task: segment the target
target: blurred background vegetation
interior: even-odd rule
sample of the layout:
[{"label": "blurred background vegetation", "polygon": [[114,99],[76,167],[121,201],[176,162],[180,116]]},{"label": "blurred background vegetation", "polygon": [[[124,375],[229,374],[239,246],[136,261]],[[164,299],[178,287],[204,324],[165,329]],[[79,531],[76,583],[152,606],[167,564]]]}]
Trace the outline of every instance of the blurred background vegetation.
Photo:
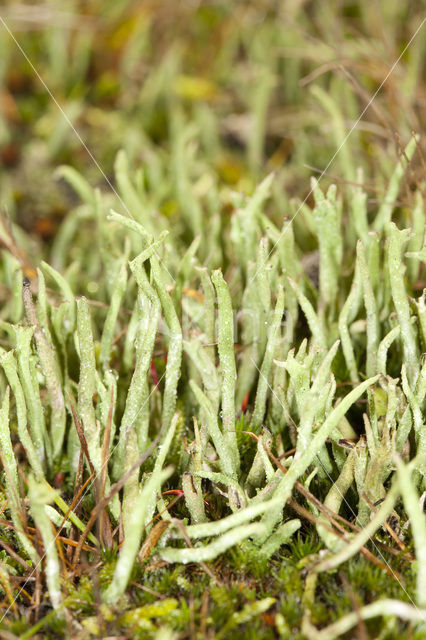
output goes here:
[{"label": "blurred background vegetation", "polygon": [[[0,33],[0,183],[2,204],[13,220],[44,243],[49,243],[67,211],[75,203],[71,192],[55,176],[55,167],[68,163],[83,173],[91,184],[109,188],[98,168],[35,73],[36,69],[107,177],[114,183],[113,164],[117,151],[124,147],[133,167],[144,166],[146,183],[163,180],[163,195],[155,205],[168,217],[181,216],[177,182],[176,147],[185,155],[191,187],[203,195],[208,209],[209,193],[217,184],[250,193],[258,179],[275,170],[275,189],[281,193],[281,217],[290,198],[297,195],[301,200],[309,191],[309,177],[324,169],[422,20],[423,1],[317,2],[298,0],[212,1],[71,0],[23,3],[7,0],[2,1]],[[354,168],[363,165],[370,190],[370,204],[373,208],[411,132],[424,129],[426,94],[424,82],[426,38],[419,34],[404,55],[326,173],[336,180],[354,180]],[[406,180],[406,197],[419,178],[414,164]],[[6,24],[32,63],[32,69],[6,29]]]}]

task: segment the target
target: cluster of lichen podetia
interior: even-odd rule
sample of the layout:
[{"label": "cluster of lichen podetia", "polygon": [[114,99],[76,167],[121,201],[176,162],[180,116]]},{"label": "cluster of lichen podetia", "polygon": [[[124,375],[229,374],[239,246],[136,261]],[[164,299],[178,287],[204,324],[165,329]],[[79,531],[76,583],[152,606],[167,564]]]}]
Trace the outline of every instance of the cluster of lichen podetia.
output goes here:
[{"label": "cluster of lichen podetia", "polygon": [[[412,213],[412,231],[399,229],[391,220],[402,174],[417,145],[413,137],[391,179],[387,193],[371,225],[367,220],[366,196],[361,186],[353,188],[345,217],[347,228],[342,230],[342,204],[333,185],[325,193],[313,181],[314,209],[302,206],[296,211],[318,241],[319,288],[304,274],[291,221],[279,229],[264,213],[274,176],[267,177],[248,200],[235,193],[229,239],[216,246],[219,235],[196,236],[185,253],[165,217],[157,217],[132,180],[125,154],[117,156],[116,176],[122,215],[110,209],[111,196],[102,196],[71,168],[60,169],[84,202],[68,215],[52,249],[52,265],[42,262],[33,281],[36,301],[18,260],[9,255],[4,262],[4,275],[14,293],[1,321],[11,347],[0,355],[2,396],[0,435],[9,510],[22,552],[35,566],[43,560],[26,533],[22,518],[18,465],[12,444],[10,422],[25,452],[29,465],[27,505],[44,543],[46,581],[52,605],[60,611],[65,603],[54,533],[72,525],[96,547],[103,544],[46,480],[66,459],[71,480],[81,471],[82,457],[93,479],[84,492],[105,503],[111,523],[122,523],[123,541],[111,583],[101,595],[106,603],[114,605],[125,591],[143,540],[151,533],[156,512],[169,522],[154,551],[171,563],[207,562],[243,540],[267,559],[299,529],[302,521],[291,518],[286,506],[298,482],[307,489],[316,475],[329,490],[322,506],[307,502],[327,554],[312,560],[305,596],[307,605],[313,601],[318,573],[333,569],[359,552],[385,523],[400,497],[412,531],[417,563],[417,606],[380,600],[318,632],[305,614],[303,632],[319,638],[337,637],[361,618],[395,613],[414,622],[426,615],[426,522],[419,497],[426,488],[426,429],[423,410],[426,387],[426,362],[421,356],[426,343],[426,297],[411,298],[411,286],[417,279],[425,257],[424,238],[425,216],[420,194]],[[160,488],[174,473],[170,460],[177,468],[190,520],[179,526],[167,511]],[[257,439],[256,451],[249,465],[241,465],[238,412],[249,391],[253,400],[243,428]],[[351,486],[356,488],[359,504],[352,510],[357,530],[340,532],[326,515],[339,511]],[[215,522],[209,518],[203,497],[203,478],[217,488],[231,514]],[[234,257],[225,279],[221,269],[208,270],[197,256],[223,252],[228,241]],[[85,283],[89,292],[100,270],[104,273],[96,294],[106,307],[101,324],[92,320],[97,310],[86,297],[75,297]],[[72,260],[74,239],[83,221],[92,225],[91,252]],[[347,415],[366,392],[368,401],[361,428]],[[152,369],[158,347],[168,352],[156,382]],[[309,337],[301,340],[297,328],[304,316]],[[53,282],[59,295],[54,303],[45,281]],[[349,393],[336,392],[341,381],[354,385]],[[181,445],[183,422],[188,426],[187,447]],[[152,456],[142,463],[145,452],[157,437]],[[203,230],[203,221],[197,217],[194,232]],[[294,454],[283,458],[286,448],[294,448]]]}]

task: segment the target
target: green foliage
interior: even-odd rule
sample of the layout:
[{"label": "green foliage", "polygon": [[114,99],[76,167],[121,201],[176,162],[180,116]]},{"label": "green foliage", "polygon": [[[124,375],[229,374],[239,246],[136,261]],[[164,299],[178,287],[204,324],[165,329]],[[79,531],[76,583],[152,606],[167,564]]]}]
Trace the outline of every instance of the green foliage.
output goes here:
[{"label": "green foliage", "polygon": [[[87,144],[106,183],[80,158],[64,118],[34,88],[29,72],[18,64],[17,77],[32,85],[16,97],[17,117],[40,146],[23,143],[21,163],[0,175],[3,202],[12,217],[0,219],[1,340],[0,351],[1,536],[0,583],[6,612],[0,624],[19,637],[68,637],[91,638],[123,634],[144,638],[173,638],[190,630],[191,637],[346,638],[362,618],[368,632],[387,638],[424,633],[426,570],[426,430],[424,414],[426,389],[424,276],[425,218],[422,184],[413,178],[419,141],[404,118],[394,124],[401,138],[396,155],[372,136],[383,120],[358,127],[346,144],[348,126],[363,109],[351,84],[329,70],[335,63],[335,51],[363,69],[367,86],[377,82],[371,38],[372,8],[321,2],[322,10],[289,4],[287,25],[274,3],[235,3],[235,15],[223,1],[172,9],[160,2],[157,15],[149,4],[138,9],[126,2],[97,5],[104,27],[98,34],[91,25],[61,39],[56,28],[44,28],[41,45],[31,32],[22,35],[23,49],[40,61],[41,74],[55,95],[64,95],[64,112],[77,129],[88,127]],[[379,96],[375,105],[378,113],[411,112],[421,71],[419,38],[406,55],[404,89],[394,93],[398,109]],[[307,193],[308,177],[303,164],[326,167],[336,148],[344,142],[333,172],[350,183],[346,186],[313,179],[304,202],[292,201],[293,193]],[[402,4],[386,14],[395,52],[406,42],[396,26],[419,12]],[[0,152],[15,147],[16,122],[10,113],[0,117]],[[2,75],[8,97],[15,52],[1,30]],[[46,171],[55,168],[59,183],[45,200]],[[177,19],[178,36],[168,45],[171,27],[168,12]],[[279,133],[282,113],[291,132],[288,140]],[[377,185],[378,201],[369,202],[369,181]],[[37,225],[28,218],[28,202],[35,205]],[[351,18],[358,27],[348,35],[342,27]],[[69,19],[73,25],[79,3],[70,3]],[[135,84],[144,58],[144,83]],[[315,81],[307,99],[302,84]],[[36,618],[21,612],[33,603]]]}]

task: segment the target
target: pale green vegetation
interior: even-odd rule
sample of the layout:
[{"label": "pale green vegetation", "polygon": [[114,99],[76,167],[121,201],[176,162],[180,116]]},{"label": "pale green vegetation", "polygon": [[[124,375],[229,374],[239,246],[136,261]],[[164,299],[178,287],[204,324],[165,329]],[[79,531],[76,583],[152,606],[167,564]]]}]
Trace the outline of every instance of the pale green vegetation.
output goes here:
[{"label": "pale green vegetation", "polygon": [[[220,54],[206,74],[192,73],[184,32],[154,63],[136,96],[135,61],[149,56],[162,22],[147,6],[140,13],[125,2],[126,23],[107,2],[102,12],[110,39],[121,38],[119,66],[105,79],[116,105],[102,109],[84,95],[92,52],[101,36],[89,27],[68,43],[58,39],[57,29],[46,29],[45,80],[54,93],[75,86],[75,97],[63,106],[78,130],[92,127],[86,141],[108,177],[104,182],[78,159],[77,141],[53,104],[31,105],[43,168],[54,165],[58,191],[50,194],[68,208],[57,228],[53,217],[44,213],[38,218],[55,227],[48,239],[24,214],[17,183],[27,169],[38,180],[33,158],[1,174],[0,182],[9,214],[1,217],[0,420],[1,463],[0,586],[4,598],[1,624],[11,638],[74,637],[227,638],[238,633],[245,638],[369,638],[426,638],[426,426],[425,183],[416,171],[423,158],[417,104],[421,73],[421,35],[403,59],[405,76],[398,109],[411,104],[412,114],[390,124],[390,107],[378,96],[375,120],[362,120],[344,142],[367,100],[356,80],[338,74],[319,78],[306,100],[304,82],[320,63],[333,66],[324,31],[326,20],[365,27],[373,9],[356,6],[333,16],[332,3],[325,3],[311,23],[308,12],[288,2],[287,28],[281,28],[282,13],[274,7],[234,5],[243,28],[237,35],[225,4],[175,11],[176,20],[192,20],[201,31],[188,37],[201,51],[205,22],[221,33]],[[414,5],[406,10],[412,30],[396,35],[404,10],[388,12],[383,23],[393,35],[393,62],[421,21]],[[276,93],[285,81],[288,102],[301,109],[290,146],[268,114],[288,114]],[[342,56],[358,61],[357,45],[375,44],[368,31],[341,37]],[[331,171],[340,181],[309,179],[304,162],[325,166],[344,141]],[[227,125],[221,129],[231,86],[249,103],[229,114]],[[13,122],[0,120],[3,145],[12,144]],[[0,26],[0,47],[14,60],[13,44]],[[27,54],[37,59],[37,45],[28,34],[22,41]],[[393,147],[386,136],[394,129],[401,136]],[[226,145],[230,133],[239,141],[237,150]],[[31,189],[22,185],[23,199],[31,202]],[[369,201],[372,180],[378,197]],[[120,100],[114,82],[124,83]],[[0,70],[7,79],[7,63]]]}]

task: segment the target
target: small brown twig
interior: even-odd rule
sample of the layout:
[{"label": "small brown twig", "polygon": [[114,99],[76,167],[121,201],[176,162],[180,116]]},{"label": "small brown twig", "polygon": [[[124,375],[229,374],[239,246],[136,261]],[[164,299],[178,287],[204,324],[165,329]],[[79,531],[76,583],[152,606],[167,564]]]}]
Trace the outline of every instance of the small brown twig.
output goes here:
[{"label": "small brown twig", "polygon": [[157,437],[150,446],[138,459],[127,472],[123,475],[121,479],[114,484],[108,495],[102,498],[95,506],[92,511],[84,531],[80,537],[74,558],[74,564],[78,564],[83,545],[101,510],[105,508],[113,497],[120,491],[131,476],[145,461],[149,457],[159,441],[159,437]]},{"label": "small brown twig", "polygon": [[[390,535],[394,540],[402,552],[406,552],[406,548],[405,544],[401,541],[399,537],[386,520],[385,519],[384,525],[386,529]],[[373,503],[365,492],[363,491],[362,496],[367,503],[375,514],[377,511],[377,506]]]}]

